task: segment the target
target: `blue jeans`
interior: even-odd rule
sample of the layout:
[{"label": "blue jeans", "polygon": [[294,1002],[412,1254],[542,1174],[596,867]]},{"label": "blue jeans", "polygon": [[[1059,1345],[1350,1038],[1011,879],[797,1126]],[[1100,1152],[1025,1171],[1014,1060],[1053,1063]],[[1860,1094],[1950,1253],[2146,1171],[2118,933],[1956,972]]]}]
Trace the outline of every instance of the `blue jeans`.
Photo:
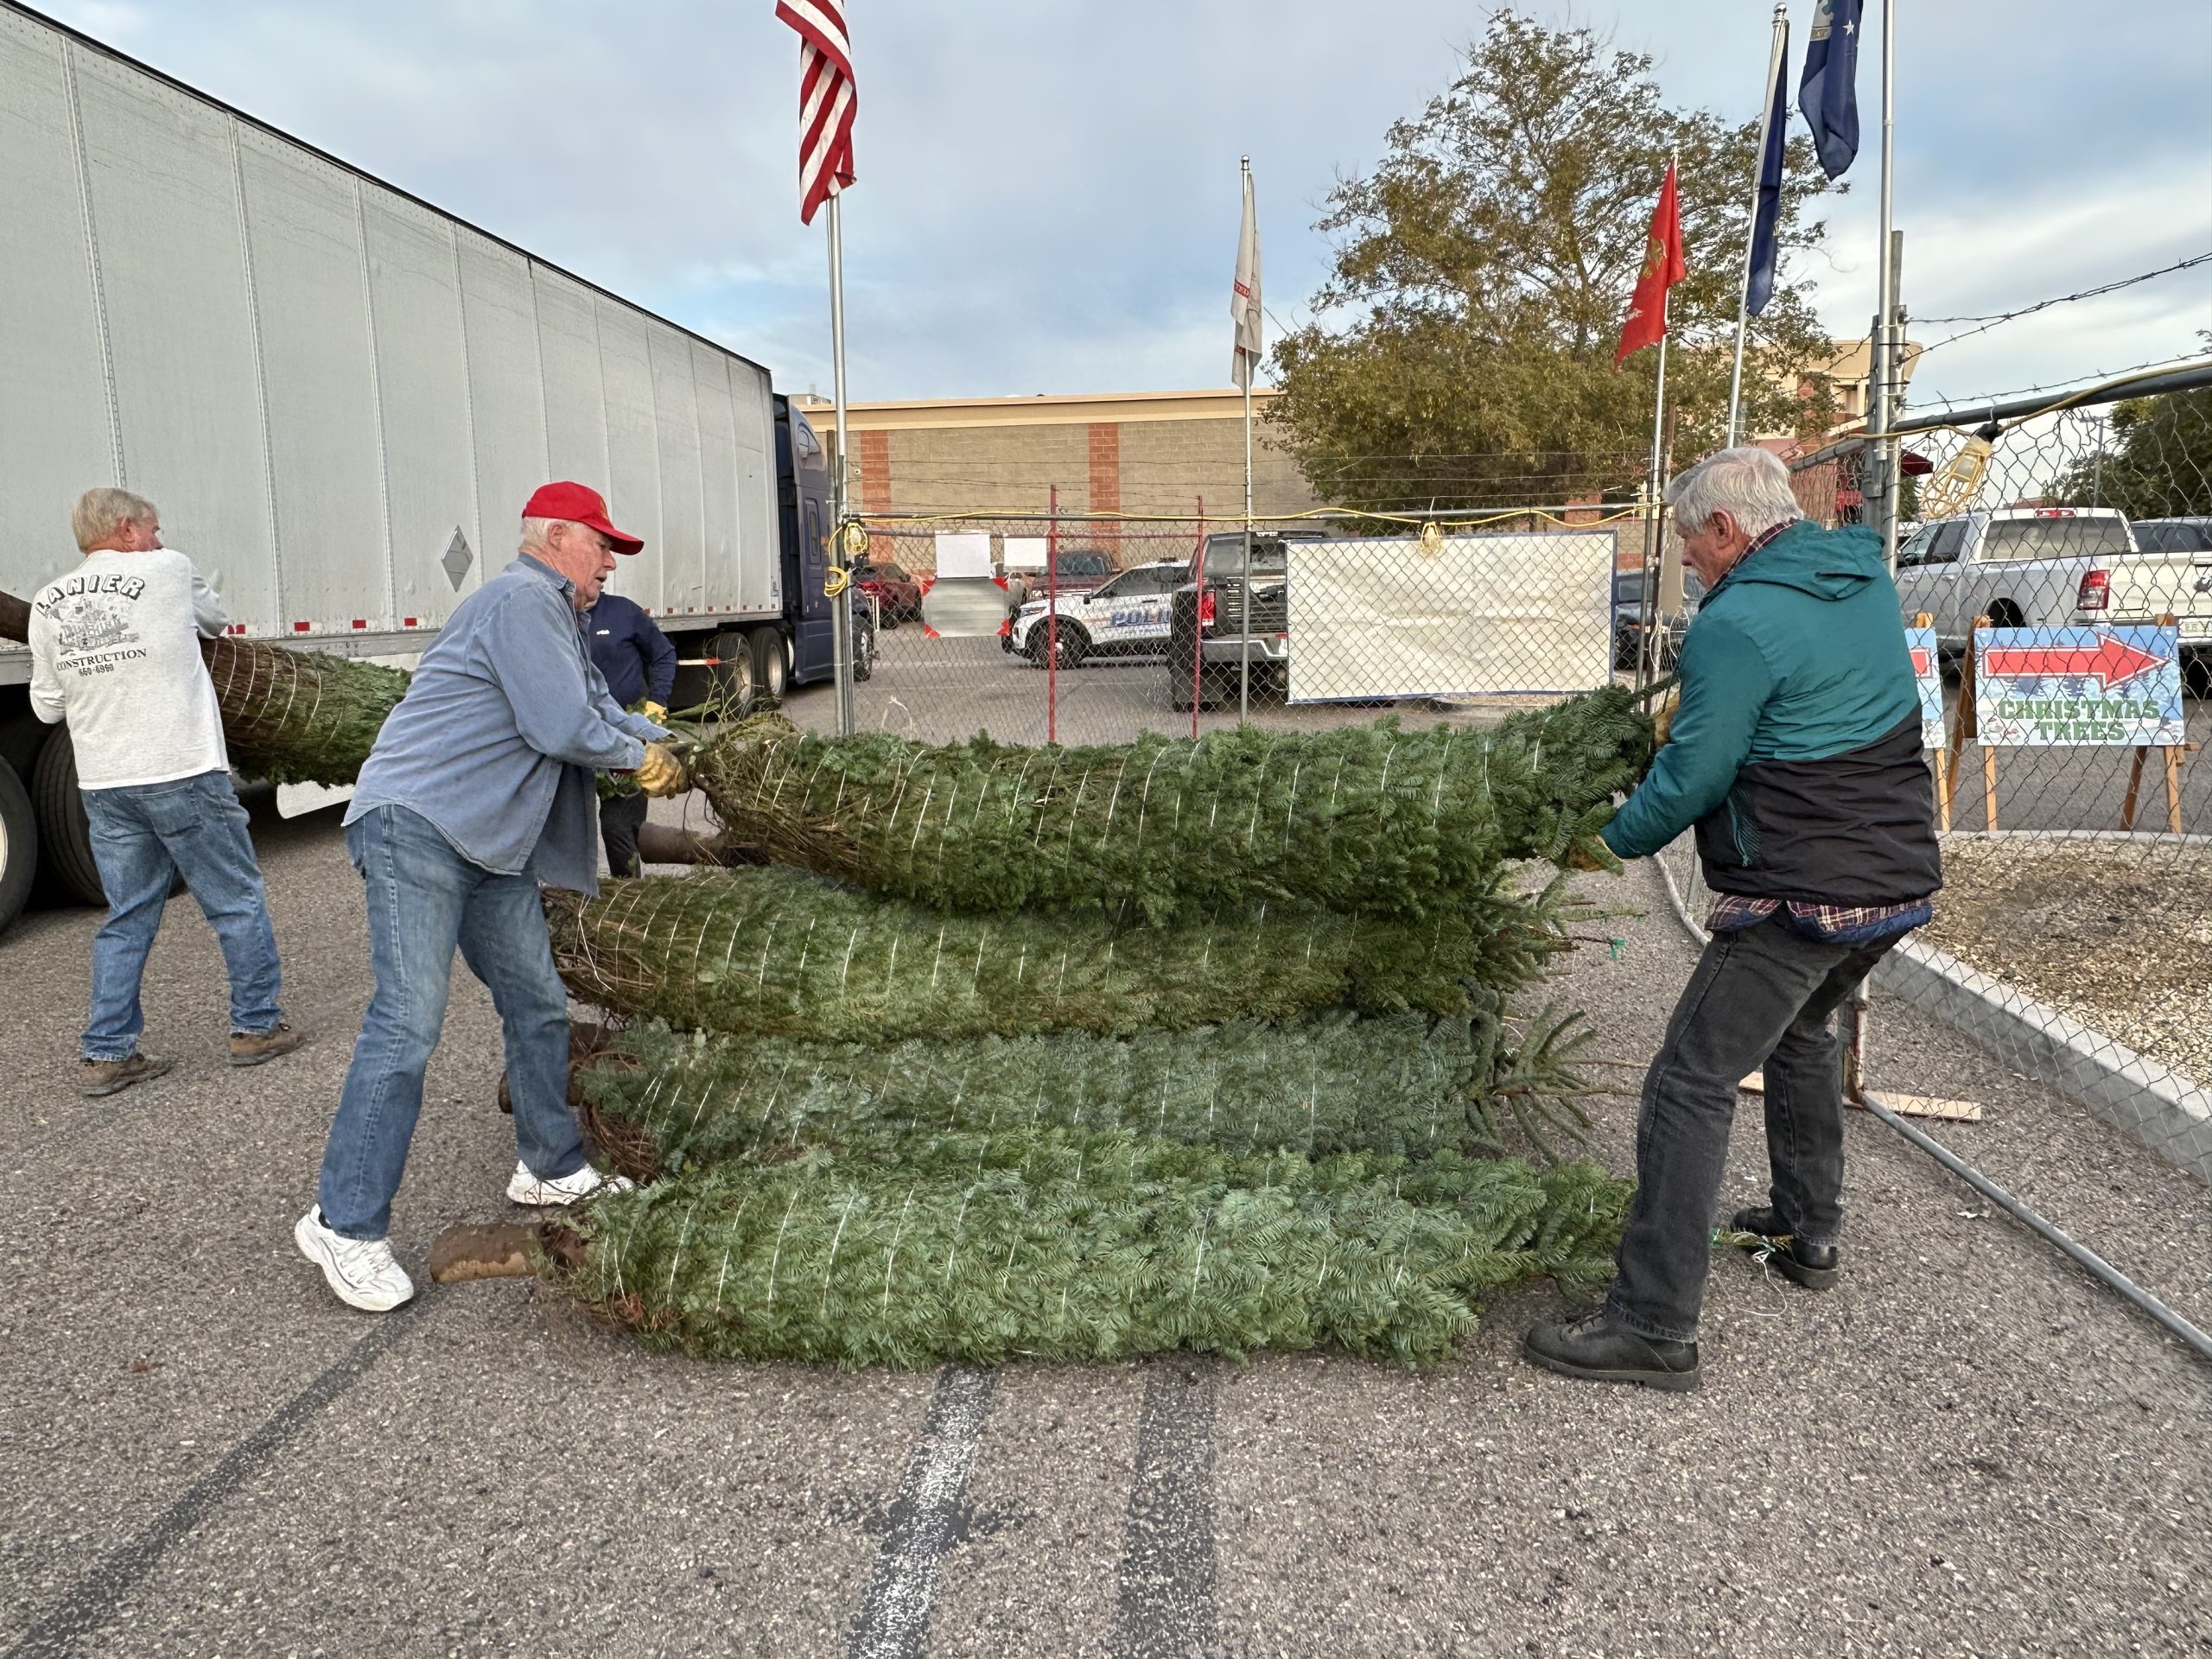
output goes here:
[{"label": "blue jeans", "polygon": [[1637,1144],[1637,1183],[1607,1303],[1631,1330],[1663,1341],[1696,1339],[1710,1256],[1710,1239],[1741,1078],[1763,1066],[1771,1204],[1785,1229],[1810,1245],[1835,1244],[1843,1223],[1844,1132],[1840,1052],[1831,1015],[1897,940],[1837,944],[1802,937],[1779,915],[1740,930],[1713,935],[1675,1010],[1661,1049],[1644,1078]]},{"label": "blue jeans", "polygon": [[456,944],[471,970],[489,989],[501,1020],[518,1154],[533,1173],[550,1179],[572,1174],[587,1162],[578,1123],[567,1098],[569,1038],[566,994],[556,970],[537,880],[530,874],[496,874],[463,858],[433,823],[405,808],[374,806],[346,829],[349,856],[365,883],[375,988],[353,1053],[323,1161],[317,1200],[325,1224],[351,1239],[384,1238],[421,1108],[425,1067],[442,1031]]},{"label": "blue jeans", "polygon": [[232,1031],[262,1034],[279,1024],[280,966],[262,879],[249,833],[248,818],[226,772],[213,772],[159,784],[82,791],[92,852],[110,910],[93,942],[92,1014],[79,1051],[86,1060],[119,1060],[134,1053],[143,1027],[139,987],[176,875],[181,874],[220,942],[228,970]]}]

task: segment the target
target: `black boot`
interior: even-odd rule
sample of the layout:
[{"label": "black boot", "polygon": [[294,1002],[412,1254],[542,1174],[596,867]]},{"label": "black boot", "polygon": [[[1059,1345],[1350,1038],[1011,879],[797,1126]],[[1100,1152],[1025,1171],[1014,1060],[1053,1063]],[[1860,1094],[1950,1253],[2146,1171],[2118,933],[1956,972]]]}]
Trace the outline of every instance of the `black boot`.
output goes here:
[{"label": "black boot", "polygon": [[1840,1273],[1840,1250],[1835,1245],[1815,1246],[1796,1239],[1771,1207],[1742,1209],[1731,1217],[1730,1230],[1755,1236],[1738,1248],[1764,1255],[1768,1263],[1792,1281],[1812,1290],[1827,1290],[1834,1286]]},{"label": "black boot", "polygon": [[1566,1376],[1591,1380],[1631,1382],[1669,1391],[1686,1392],[1698,1389],[1700,1380],[1697,1343],[1648,1338],[1632,1331],[1607,1308],[1563,1322],[1541,1324],[1531,1328],[1524,1338],[1523,1356],[1531,1363]]}]

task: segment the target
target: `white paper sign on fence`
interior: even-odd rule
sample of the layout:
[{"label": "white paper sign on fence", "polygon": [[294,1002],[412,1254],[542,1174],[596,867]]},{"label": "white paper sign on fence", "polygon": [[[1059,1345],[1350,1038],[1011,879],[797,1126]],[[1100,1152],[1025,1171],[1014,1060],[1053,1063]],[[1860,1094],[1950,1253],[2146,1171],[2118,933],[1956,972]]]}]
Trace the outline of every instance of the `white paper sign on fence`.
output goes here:
[{"label": "white paper sign on fence", "polygon": [[935,537],[936,576],[939,579],[978,577],[988,579],[994,575],[990,553],[990,536],[983,532],[938,532]]},{"label": "white paper sign on fence", "polygon": [[1414,537],[1289,543],[1289,696],[1294,702],[1524,692],[1577,692],[1608,683],[1613,666],[1612,585],[1618,537],[1607,530],[1450,537],[1432,554]]},{"label": "white paper sign on fence", "polygon": [[1008,536],[1002,539],[1004,569],[1008,572],[1046,569],[1047,562],[1048,542],[1046,537],[1020,537]]}]

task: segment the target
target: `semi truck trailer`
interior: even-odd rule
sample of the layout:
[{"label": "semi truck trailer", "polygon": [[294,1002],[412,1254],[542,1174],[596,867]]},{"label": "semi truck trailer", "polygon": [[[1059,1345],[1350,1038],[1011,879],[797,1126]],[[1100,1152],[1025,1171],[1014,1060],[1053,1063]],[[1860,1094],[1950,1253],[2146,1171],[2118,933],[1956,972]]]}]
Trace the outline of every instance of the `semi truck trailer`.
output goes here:
[{"label": "semi truck trailer", "polygon": [[[120,485],[157,503],[167,543],[188,553],[222,596],[236,634],[409,664],[461,600],[513,556],[522,502],[543,481],[571,477],[604,491],[617,521],[646,540],[609,584],[645,607],[677,644],[691,701],[708,685],[733,702],[832,675],[830,476],[823,444],[762,366],[34,11],[0,3],[0,589],[24,598],[76,563],[69,510],[83,489]],[[28,705],[29,652],[0,644],[0,928],[21,909],[37,869],[59,893],[99,901],[67,732],[39,723]],[[856,671],[873,659],[872,613],[855,615]]]}]

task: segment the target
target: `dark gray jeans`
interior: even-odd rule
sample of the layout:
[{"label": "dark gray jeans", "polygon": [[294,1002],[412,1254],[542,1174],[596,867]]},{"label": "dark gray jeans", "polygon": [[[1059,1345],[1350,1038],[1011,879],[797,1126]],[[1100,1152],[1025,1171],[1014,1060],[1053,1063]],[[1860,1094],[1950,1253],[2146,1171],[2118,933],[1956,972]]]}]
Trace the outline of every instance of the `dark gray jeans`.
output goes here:
[{"label": "dark gray jeans", "polygon": [[635,876],[640,873],[638,838],[640,828],[646,820],[649,801],[642,792],[602,798],[600,808],[602,838],[611,875],[620,877]]},{"label": "dark gray jeans", "polygon": [[1802,937],[1778,915],[1755,925],[1713,937],[1674,1011],[1662,1046],[1645,1077],[1637,1132],[1637,1189],[1618,1253],[1607,1304],[1633,1331],[1664,1341],[1695,1339],[1710,1256],[1710,1239],[1741,1077],[1763,1066],[1772,1205],[1787,1230],[1811,1245],[1837,1243],[1842,1226],[1843,1137],[1840,1053],[1832,1013],[1897,939],[1856,944],[1830,944]]}]

